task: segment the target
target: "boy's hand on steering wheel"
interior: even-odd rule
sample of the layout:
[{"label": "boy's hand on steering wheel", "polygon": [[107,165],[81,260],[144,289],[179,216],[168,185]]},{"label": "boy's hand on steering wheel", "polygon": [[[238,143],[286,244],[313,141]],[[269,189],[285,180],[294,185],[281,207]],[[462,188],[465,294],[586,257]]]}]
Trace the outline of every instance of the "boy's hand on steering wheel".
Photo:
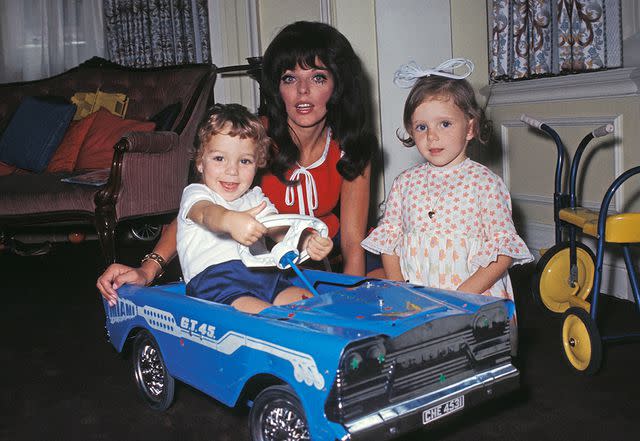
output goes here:
[{"label": "boy's hand on steering wheel", "polygon": [[245,211],[234,211],[230,210],[226,212],[224,220],[226,228],[225,229],[232,237],[236,241],[245,246],[250,246],[260,239],[267,232],[267,228],[255,218],[266,206],[265,201],[257,206]]},{"label": "boy's hand on steering wheel", "polygon": [[325,258],[331,251],[333,247],[333,242],[331,238],[327,237],[323,237],[315,231],[308,234],[310,235],[306,238],[304,246],[309,255],[312,260],[319,261]]}]

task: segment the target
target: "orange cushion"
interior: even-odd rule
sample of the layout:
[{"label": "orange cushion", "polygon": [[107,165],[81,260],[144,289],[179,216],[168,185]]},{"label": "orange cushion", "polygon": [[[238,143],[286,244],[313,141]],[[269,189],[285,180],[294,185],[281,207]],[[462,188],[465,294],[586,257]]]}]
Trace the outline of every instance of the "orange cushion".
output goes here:
[{"label": "orange cushion", "polygon": [[55,152],[47,167],[46,171],[51,173],[60,172],[70,172],[74,170],[76,162],[84,140],[92,125],[96,117],[95,112],[86,117],[77,121],[72,121],[63,138],[60,145]]},{"label": "orange cushion", "polygon": [[16,170],[18,168],[12,165],[8,164],[7,164],[1,161],[0,162],[0,176],[5,176],[13,174]]},{"label": "orange cushion", "polygon": [[142,132],[153,131],[155,127],[155,123],[146,121],[142,121],[127,119],[123,119],[110,113],[107,109],[102,108],[95,113],[95,118],[85,138],[79,153],[75,166],[75,170],[86,169],[108,168],[111,166],[114,150],[114,146],[126,132]]}]

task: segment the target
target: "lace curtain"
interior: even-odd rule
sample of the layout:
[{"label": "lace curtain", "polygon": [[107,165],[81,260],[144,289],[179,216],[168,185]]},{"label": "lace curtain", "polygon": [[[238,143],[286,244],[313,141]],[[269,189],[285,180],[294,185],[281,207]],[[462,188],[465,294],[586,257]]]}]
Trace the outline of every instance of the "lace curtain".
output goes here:
[{"label": "lace curtain", "polygon": [[108,52],[110,60],[123,65],[134,67],[157,67],[170,65],[211,62],[207,4],[207,0],[104,0],[105,30]]},{"label": "lace curtain", "polygon": [[504,81],[570,73],[574,73],[621,67],[622,61],[621,13],[619,0],[492,0],[492,9],[489,13],[490,25],[490,77],[492,81]]},{"label": "lace curtain", "polygon": [[0,0],[0,83],[33,80],[49,77],[74,67],[94,56],[103,56],[104,48],[102,0]]}]

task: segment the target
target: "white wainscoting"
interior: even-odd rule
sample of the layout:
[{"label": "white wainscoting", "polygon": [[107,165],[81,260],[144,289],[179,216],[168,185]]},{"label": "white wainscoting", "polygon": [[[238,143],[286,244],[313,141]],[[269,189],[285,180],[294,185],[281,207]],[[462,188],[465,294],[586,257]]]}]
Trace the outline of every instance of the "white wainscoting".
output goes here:
[{"label": "white wainscoting", "polygon": [[[584,133],[603,125],[613,124],[615,140],[613,150],[614,175],[618,176],[625,171],[623,149],[623,115],[604,115],[593,117],[557,117],[545,118],[541,121],[555,129],[566,127],[585,127]],[[501,139],[503,180],[509,189],[511,189],[511,165],[509,151],[509,130],[516,127],[520,128],[526,125],[518,119],[503,120],[500,125]],[[516,193],[511,193],[512,198],[539,204],[547,204],[553,207],[553,194],[543,195]],[[609,208],[609,214],[622,211],[624,202],[624,188],[620,188],[615,194],[613,201]],[[599,211],[602,200],[582,200],[581,206],[595,211]],[[569,157],[569,161],[565,161],[564,169],[567,173],[571,164]],[[548,154],[556,155],[555,149]],[[549,136],[549,143],[554,142]]]}]

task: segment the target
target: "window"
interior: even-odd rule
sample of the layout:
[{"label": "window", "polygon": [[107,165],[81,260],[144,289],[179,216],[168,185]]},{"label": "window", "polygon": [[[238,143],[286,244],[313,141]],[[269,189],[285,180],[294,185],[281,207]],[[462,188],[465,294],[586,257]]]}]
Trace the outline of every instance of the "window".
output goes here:
[{"label": "window", "polygon": [[517,80],[618,68],[622,66],[622,44],[620,2],[616,0],[491,0],[489,13],[490,77],[492,82]]}]

